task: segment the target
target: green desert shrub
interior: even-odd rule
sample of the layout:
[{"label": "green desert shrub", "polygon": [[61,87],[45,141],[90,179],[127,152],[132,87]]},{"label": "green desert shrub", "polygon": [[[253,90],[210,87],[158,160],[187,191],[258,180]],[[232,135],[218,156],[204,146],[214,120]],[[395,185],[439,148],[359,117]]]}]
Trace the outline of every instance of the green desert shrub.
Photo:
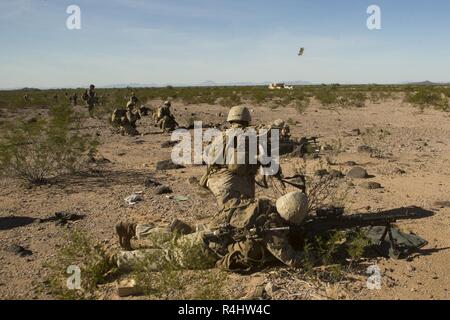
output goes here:
[{"label": "green desert shrub", "polygon": [[433,107],[437,109],[440,109],[448,111],[449,109],[448,97],[440,90],[432,88],[426,87],[408,93],[405,98],[405,101],[412,104],[417,107],[418,107],[422,110],[428,107]]},{"label": "green desert shrub", "polygon": [[33,118],[28,120],[22,119],[17,121],[4,124],[4,130],[0,137],[0,175],[15,177],[34,184],[41,184],[61,174],[77,170],[83,162],[83,156],[90,152],[94,152],[97,142],[95,138],[80,134],[79,121],[69,106],[55,106],[50,109],[49,118],[45,119],[41,117]]},{"label": "green desert shrub", "polygon": [[[106,252],[101,247],[94,245],[93,241],[85,232],[74,230],[70,230],[66,235],[63,247],[58,251],[53,259],[43,265],[49,271],[44,281],[44,285],[42,289],[57,299],[71,300],[80,299],[95,299],[97,293],[98,285],[106,282],[110,276],[118,270],[113,268]],[[75,266],[79,268],[81,284],[79,288],[72,288],[67,285],[70,275],[70,266]]]},{"label": "green desert shrub", "polygon": [[327,87],[323,87],[315,93],[315,96],[318,101],[325,107],[329,107],[336,104],[338,101],[338,96],[336,90],[332,88]]}]

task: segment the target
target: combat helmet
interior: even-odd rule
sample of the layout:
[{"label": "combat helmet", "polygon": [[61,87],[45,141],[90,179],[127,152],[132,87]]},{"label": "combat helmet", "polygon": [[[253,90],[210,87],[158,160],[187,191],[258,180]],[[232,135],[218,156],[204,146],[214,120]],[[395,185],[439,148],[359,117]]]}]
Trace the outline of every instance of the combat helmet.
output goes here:
[{"label": "combat helmet", "polygon": [[280,119],[278,119],[272,122],[272,126],[275,128],[282,128],[286,125],[285,124],[284,120]]},{"label": "combat helmet", "polygon": [[95,89],[95,85],[92,84],[88,87],[90,87],[90,89]]},{"label": "combat helmet", "polygon": [[282,218],[287,221],[294,224],[301,224],[307,216],[308,212],[308,201],[307,196],[303,193],[299,191],[295,191],[287,194],[279,198],[276,202],[276,207],[277,211]]},{"label": "combat helmet", "polygon": [[241,106],[235,106],[230,109],[227,120],[228,122],[239,121],[247,122],[251,122],[251,116],[249,111],[247,107]]},{"label": "combat helmet", "polygon": [[169,107],[171,107],[171,101],[170,100],[167,100],[162,104]]}]

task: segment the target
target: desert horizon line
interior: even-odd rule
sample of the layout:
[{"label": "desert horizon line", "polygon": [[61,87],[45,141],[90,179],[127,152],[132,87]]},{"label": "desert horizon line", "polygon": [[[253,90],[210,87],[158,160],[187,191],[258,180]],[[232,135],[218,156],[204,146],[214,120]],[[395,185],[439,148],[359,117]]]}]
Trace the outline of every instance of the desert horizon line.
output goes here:
[{"label": "desert horizon line", "polygon": [[[189,84],[190,83],[133,83],[103,84],[97,85],[94,81],[95,88],[104,89],[149,88],[157,88],[174,87],[178,88],[201,87],[226,87],[265,86],[274,83],[283,83],[288,85],[301,86],[334,85],[354,86],[371,85],[450,85],[450,81],[438,82],[426,80],[424,81],[413,81],[391,82],[313,82],[301,80],[277,81],[270,81],[254,82],[250,81],[232,82],[218,82],[211,80],[207,80],[202,82]],[[1,91],[28,90],[49,90],[72,89],[82,89],[89,86],[92,82],[86,82],[86,85],[74,85],[57,87],[53,86],[24,86],[4,87],[0,88]]]}]

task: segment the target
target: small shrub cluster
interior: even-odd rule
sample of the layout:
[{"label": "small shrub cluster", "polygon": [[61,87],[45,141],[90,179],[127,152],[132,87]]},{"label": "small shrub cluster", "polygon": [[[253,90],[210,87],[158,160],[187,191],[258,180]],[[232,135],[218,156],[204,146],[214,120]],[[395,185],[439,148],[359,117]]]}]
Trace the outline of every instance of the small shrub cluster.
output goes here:
[{"label": "small shrub cluster", "polygon": [[[71,230],[66,236],[65,244],[52,261],[43,266],[50,270],[48,275],[44,282],[44,290],[57,299],[73,300],[78,299],[93,299],[97,298],[97,293],[98,285],[105,283],[114,270],[111,265],[106,252],[99,247],[94,245],[92,239],[85,233],[81,231]],[[75,288],[71,288],[66,284],[70,275],[67,272],[69,266],[76,266],[80,268],[80,276],[81,284],[79,289]]]},{"label": "small shrub cluster", "polygon": [[13,123],[6,123],[0,137],[0,175],[18,178],[33,184],[39,184],[46,183],[50,179],[64,173],[76,171],[82,165],[84,157],[89,152],[93,153],[97,145],[96,139],[80,133],[79,120],[75,115],[70,107],[59,105],[50,109],[48,121],[42,118],[35,118],[28,120],[23,119]]},{"label": "small shrub cluster", "polygon": [[[226,274],[219,270],[211,269],[214,265],[215,260],[205,254],[205,250],[202,244],[189,241],[180,241],[179,235],[175,235],[170,240],[164,239],[162,244],[159,239],[154,239],[155,246],[162,248],[164,252],[169,253],[162,258],[160,251],[156,251],[153,255],[149,254],[144,261],[136,266],[133,270],[133,277],[136,281],[138,287],[142,290],[145,295],[162,299],[199,299],[206,300],[226,299],[228,297],[224,289],[226,278]],[[155,272],[155,265],[157,269]]]},{"label": "small shrub cluster", "polygon": [[426,108],[431,107],[445,111],[449,111],[450,110],[448,98],[448,91],[446,92],[438,88],[424,87],[409,93],[405,96],[405,101],[417,107],[422,111]]}]

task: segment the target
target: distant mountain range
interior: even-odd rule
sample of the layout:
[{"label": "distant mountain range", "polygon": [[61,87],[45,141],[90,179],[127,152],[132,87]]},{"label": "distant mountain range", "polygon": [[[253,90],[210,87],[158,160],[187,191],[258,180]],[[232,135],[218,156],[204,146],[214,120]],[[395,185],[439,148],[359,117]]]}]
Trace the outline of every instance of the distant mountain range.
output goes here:
[{"label": "distant mountain range", "polygon": [[[137,83],[119,84],[115,84],[103,86],[98,87],[105,88],[123,88],[132,87],[136,88],[143,87],[165,87],[169,86],[178,87],[205,87],[228,86],[264,86],[268,85],[274,81],[256,82],[236,82],[220,83],[210,80],[209,80],[196,84],[184,84],[176,83],[158,84],[154,83],[146,84]],[[308,85],[312,84],[311,82],[303,81],[279,81],[288,85]]]},{"label": "distant mountain range", "polygon": [[449,85],[449,83],[443,82],[433,82],[426,80],[428,81],[416,82],[403,82],[400,84],[415,85],[433,85]]}]

